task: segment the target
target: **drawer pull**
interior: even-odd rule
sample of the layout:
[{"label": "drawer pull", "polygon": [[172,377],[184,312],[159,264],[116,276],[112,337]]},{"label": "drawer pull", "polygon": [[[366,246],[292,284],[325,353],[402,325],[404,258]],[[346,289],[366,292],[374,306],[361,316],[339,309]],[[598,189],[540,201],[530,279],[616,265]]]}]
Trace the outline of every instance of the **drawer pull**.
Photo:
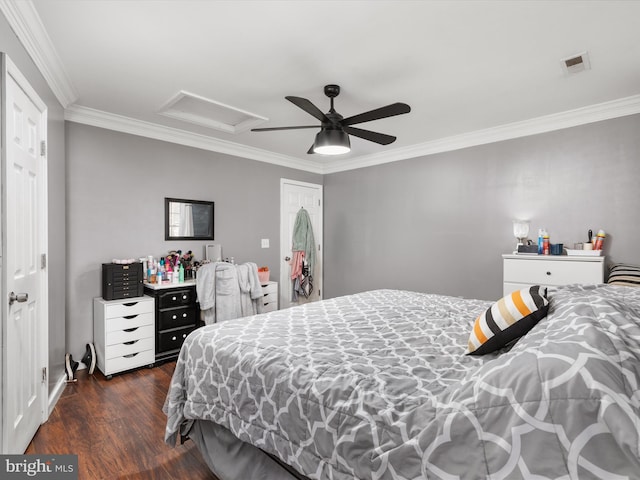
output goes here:
[{"label": "drawer pull", "polygon": [[177,300],[177,297],[174,296],[173,298],[172,296],[172,300],[175,301]]},{"label": "drawer pull", "polygon": [[134,315],[125,316],[122,318],[128,319],[132,319],[137,317],[138,315],[136,314]]},{"label": "drawer pull", "polygon": [[176,335],[175,337],[174,335],[172,338],[172,341],[176,341],[177,339]]},{"label": "drawer pull", "polygon": [[187,295],[183,295],[182,299],[185,300],[187,299]]},{"label": "drawer pull", "polygon": [[122,331],[129,333],[136,331],[139,327],[133,327],[135,328],[125,329]]},{"label": "drawer pull", "polygon": [[122,357],[127,358],[132,358],[139,354],[141,352],[136,352],[136,353],[125,355]]},{"label": "drawer pull", "polygon": [[550,273],[552,272],[548,271],[545,273],[550,276],[552,274]]},{"label": "drawer pull", "polygon": [[186,333],[182,335],[182,338],[185,339],[187,335]]},{"label": "drawer pull", "polygon": [[172,319],[176,320],[174,319],[177,319],[177,315],[173,315],[172,318]]},{"label": "drawer pull", "polygon": [[123,305],[127,307],[131,307],[137,305],[138,302],[131,302],[129,303],[124,303]]},{"label": "drawer pull", "polygon": [[187,317],[187,313],[183,313],[183,318],[186,318]]},{"label": "drawer pull", "polygon": [[124,342],[124,345],[132,345],[138,342],[140,340],[134,340],[132,341]]}]

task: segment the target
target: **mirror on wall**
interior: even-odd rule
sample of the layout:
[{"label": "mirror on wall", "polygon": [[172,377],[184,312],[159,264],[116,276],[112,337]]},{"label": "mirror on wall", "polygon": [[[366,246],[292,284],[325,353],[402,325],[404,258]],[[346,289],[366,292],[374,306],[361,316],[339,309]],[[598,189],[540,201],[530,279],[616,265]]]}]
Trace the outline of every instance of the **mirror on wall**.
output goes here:
[{"label": "mirror on wall", "polygon": [[165,198],[165,240],[214,240],[214,202],[171,198]]}]

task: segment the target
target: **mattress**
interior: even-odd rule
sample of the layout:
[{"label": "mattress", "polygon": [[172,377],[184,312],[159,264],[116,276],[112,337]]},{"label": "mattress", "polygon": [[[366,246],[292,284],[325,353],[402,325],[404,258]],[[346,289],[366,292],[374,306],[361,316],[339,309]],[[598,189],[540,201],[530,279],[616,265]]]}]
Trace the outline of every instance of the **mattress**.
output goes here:
[{"label": "mattress", "polygon": [[393,290],[375,290],[204,327],[193,332],[183,344],[166,402],[167,423],[165,441],[171,444],[197,420],[214,422],[244,442],[270,454],[311,479],[506,478],[633,478],[640,469],[640,289],[608,286],[570,286],[551,289],[549,314],[511,348],[480,357],[464,355],[473,320],[492,302]]}]

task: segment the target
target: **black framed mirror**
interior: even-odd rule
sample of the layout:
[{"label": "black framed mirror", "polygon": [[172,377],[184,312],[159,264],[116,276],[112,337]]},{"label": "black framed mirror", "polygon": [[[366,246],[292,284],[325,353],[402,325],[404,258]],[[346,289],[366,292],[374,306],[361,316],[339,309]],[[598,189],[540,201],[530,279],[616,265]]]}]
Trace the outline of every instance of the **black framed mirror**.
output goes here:
[{"label": "black framed mirror", "polygon": [[214,202],[172,198],[165,198],[165,240],[214,240]]}]

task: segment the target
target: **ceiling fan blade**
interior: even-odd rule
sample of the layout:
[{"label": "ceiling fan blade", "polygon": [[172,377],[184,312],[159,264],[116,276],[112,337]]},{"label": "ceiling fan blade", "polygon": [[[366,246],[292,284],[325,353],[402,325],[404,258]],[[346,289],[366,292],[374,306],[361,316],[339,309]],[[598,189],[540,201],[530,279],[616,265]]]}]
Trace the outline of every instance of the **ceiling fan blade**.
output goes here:
[{"label": "ceiling fan blade", "polygon": [[316,128],[320,128],[319,124],[314,126],[294,126],[280,127],[258,128],[251,129],[251,131],[256,131],[254,132],[263,131],[271,131],[282,130],[303,129]]},{"label": "ceiling fan blade", "polygon": [[330,121],[322,111],[311,102],[307,99],[299,97],[291,96],[286,96],[285,98],[294,104],[320,121],[330,123]]},{"label": "ceiling fan blade", "polygon": [[408,113],[412,110],[409,105],[402,103],[395,103],[383,107],[359,114],[342,120],[340,123],[345,126],[356,124],[403,114]]},{"label": "ceiling fan blade", "polygon": [[342,129],[347,133],[382,145],[387,145],[393,143],[396,139],[396,137],[368,130],[347,126]]}]

